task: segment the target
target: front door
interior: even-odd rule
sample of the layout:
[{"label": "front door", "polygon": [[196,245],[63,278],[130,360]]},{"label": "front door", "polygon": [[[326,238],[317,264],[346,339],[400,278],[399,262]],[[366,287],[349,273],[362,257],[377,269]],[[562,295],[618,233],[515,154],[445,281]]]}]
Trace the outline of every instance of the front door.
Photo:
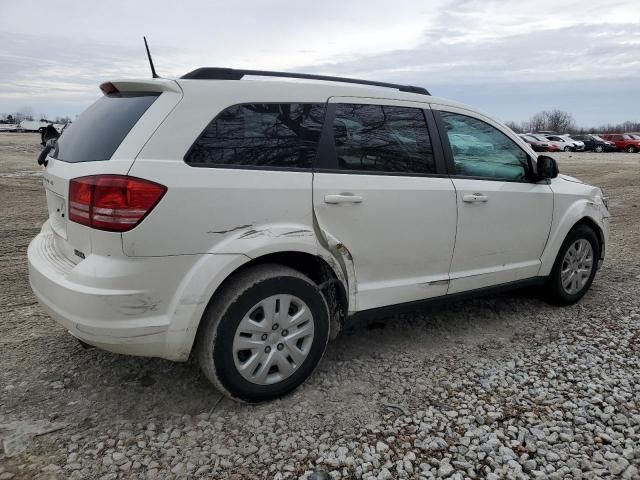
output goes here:
[{"label": "front door", "polygon": [[435,114],[440,118],[439,125],[442,135],[449,167],[455,188],[458,216],[456,243],[450,272],[451,278],[449,294],[536,277],[540,267],[540,259],[550,232],[553,208],[553,192],[546,182],[537,183],[532,174],[533,162],[528,153],[501,127],[488,119],[462,109],[448,108]]},{"label": "front door", "polygon": [[[456,229],[456,201],[452,180],[445,174],[442,154],[431,113],[425,104],[357,98],[336,97],[329,100],[325,128],[313,181],[313,205],[318,224],[327,237],[344,246],[352,258],[357,285],[355,310],[362,310],[446,294]],[[427,126],[427,119],[432,126],[432,133]]]}]

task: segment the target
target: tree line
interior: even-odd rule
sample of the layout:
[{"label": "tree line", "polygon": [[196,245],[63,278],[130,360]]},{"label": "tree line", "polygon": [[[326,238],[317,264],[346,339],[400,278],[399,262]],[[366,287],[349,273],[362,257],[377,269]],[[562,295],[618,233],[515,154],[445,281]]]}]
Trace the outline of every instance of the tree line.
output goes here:
[{"label": "tree line", "polygon": [[521,133],[545,131],[552,131],[560,133],[605,133],[628,132],[640,132],[640,122],[627,121],[615,124],[610,123],[601,125],[596,127],[578,127],[571,113],[557,109],[540,111],[532,116],[529,120],[520,122],[509,121],[505,124],[517,133]]},{"label": "tree line", "polygon": [[57,116],[50,120],[45,114],[33,115],[31,108],[26,108],[21,111],[10,113],[0,113],[0,124],[18,124],[23,121],[32,121],[36,120],[45,122],[56,123],[68,123],[72,121],[71,117],[67,116]]}]

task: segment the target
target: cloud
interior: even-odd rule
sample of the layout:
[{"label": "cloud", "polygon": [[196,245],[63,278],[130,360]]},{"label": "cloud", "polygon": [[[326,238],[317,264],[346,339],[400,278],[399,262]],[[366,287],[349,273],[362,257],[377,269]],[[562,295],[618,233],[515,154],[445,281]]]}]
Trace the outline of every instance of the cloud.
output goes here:
[{"label": "cloud", "polygon": [[[0,113],[27,105],[52,114],[77,114],[99,95],[98,86],[104,79],[150,76],[141,38],[143,33],[149,35],[156,68],[164,76],[178,76],[200,66],[223,66],[317,72],[421,85],[437,94],[474,104],[504,119],[525,119],[540,108],[559,105],[575,113],[579,123],[638,119],[639,92],[633,84],[640,76],[640,4],[633,0],[564,1],[541,0],[528,2],[423,0],[348,2],[329,0],[321,2],[292,2],[283,0],[226,2],[184,1],[177,5],[163,2],[111,0],[108,8],[97,8],[95,3],[58,0],[52,9],[32,0],[4,3],[0,23]],[[599,112],[584,104],[601,105]]]}]

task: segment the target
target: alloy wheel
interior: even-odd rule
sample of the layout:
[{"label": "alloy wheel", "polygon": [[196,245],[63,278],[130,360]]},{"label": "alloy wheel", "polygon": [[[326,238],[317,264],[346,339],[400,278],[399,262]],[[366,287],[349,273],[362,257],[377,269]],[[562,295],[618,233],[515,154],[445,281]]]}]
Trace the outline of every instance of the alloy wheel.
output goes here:
[{"label": "alloy wheel", "polygon": [[561,280],[563,288],[569,295],[574,295],[581,291],[587,283],[590,277],[592,271],[594,259],[593,249],[591,243],[587,240],[583,238],[577,240],[570,246],[565,254],[562,265],[561,274]]}]

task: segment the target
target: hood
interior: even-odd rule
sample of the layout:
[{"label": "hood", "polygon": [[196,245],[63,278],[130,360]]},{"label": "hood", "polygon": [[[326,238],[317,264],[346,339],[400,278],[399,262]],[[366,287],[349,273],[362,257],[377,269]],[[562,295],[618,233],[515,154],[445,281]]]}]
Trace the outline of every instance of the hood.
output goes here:
[{"label": "hood", "polygon": [[574,177],[569,176],[564,174],[559,174],[558,177],[566,181],[573,182],[573,183],[586,184],[586,183]]}]

